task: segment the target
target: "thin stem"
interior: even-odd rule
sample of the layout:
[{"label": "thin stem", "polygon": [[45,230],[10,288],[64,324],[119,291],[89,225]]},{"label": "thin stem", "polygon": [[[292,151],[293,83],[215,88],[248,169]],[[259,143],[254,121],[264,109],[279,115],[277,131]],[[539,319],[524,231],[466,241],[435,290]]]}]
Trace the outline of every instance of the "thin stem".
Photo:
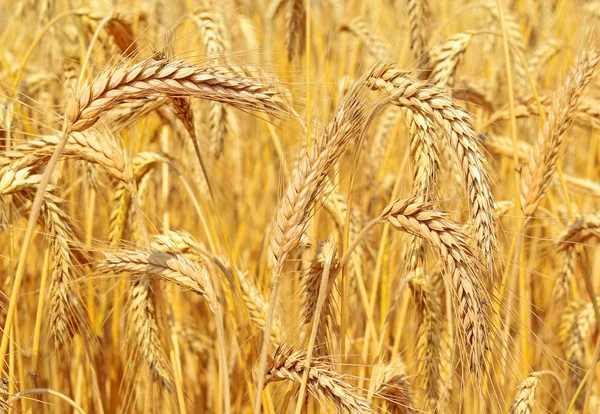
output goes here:
[{"label": "thin stem", "polygon": [[15,401],[23,398],[28,395],[37,394],[43,393],[55,396],[63,400],[73,407],[73,409],[82,414],[86,414],[84,410],[74,401],[72,399],[61,393],[50,389],[44,388],[30,388],[32,389],[27,389],[20,392],[11,396],[6,402],[7,405],[9,405]]},{"label": "thin stem", "polygon": [[326,300],[328,295],[328,287],[330,276],[331,263],[333,259],[334,248],[331,248],[329,252],[329,256],[325,257],[324,263],[324,267],[321,279],[317,301],[313,315],[312,328],[306,356],[305,367],[302,378],[302,382],[296,407],[295,414],[301,414],[302,407],[305,397],[310,368],[311,359],[313,354],[318,330],[320,322],[320,317]]}]

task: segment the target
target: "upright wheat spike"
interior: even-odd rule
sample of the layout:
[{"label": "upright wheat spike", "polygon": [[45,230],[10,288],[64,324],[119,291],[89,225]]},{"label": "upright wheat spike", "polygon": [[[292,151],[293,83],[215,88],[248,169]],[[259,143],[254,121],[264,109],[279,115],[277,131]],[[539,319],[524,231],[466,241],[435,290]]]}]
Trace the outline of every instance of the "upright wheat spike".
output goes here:
[{"label": "upright wheat spike", "polygon": [[63,210],[59,207],[62,200],[48,192],[42,205],[42,216],[44,217],[45,227],[52,238],[52,243],[55,260],[55,265],[50,288],[50,332],[55,344],[66,344],[79,328],[83,315],[75,309],[80,300],[74,287],[75,282],[72,275],[73,263],[72,255],[69,243],[75,239],[67,217]]},{"label": "upright wheat spike", "polygon": [[[336,249],[332,239],[327,239],[323,242],[319,243],[318,247],[307,274],[303,277],[303,281],[301,289],[302,297],[302,303],[303,321],[306,326],[310,327],[315,319],[315,315],[323,271],[326,260],[331,261],[329,265],[331,270],[335,270],[337,266]],[[330,326],[328,318],[333,315],[331,294],[335,282],[335,278],[329,277],[328,279],[323,308],[319,318],[319,323],[316,338],[314,355],[321,356],[327,354],[327,348]]]},{"label": "upright wheat spike", "polygon": [[225,34],[225,27],[223,19],[223,16],[218,16],[211,12],[208,7],[202,7],[195,10],[190,16],[198,28],[204,47],[206,53],[208,58],[218,61],[222,59],[225,52],[231,49],[231,46],[229,40]]},{"label": "upright wheat spike", "polygon": [[288,59],[291,62],[296,54],[301,57],[305,49],[306,35],[306,13],[303,0],[285,0],[285,28],[286,32],[285,43]]},{"label": "upright wheat spike", "polygon": [[[200,8],[192,16],[198,27],[207,57],[216,63],[226,63],[225,54],[231,47],[223,20],[225,16],[217,16],[207,8]],[[210,102],[209,118],[210,124],[210,152],[214,157],[218,157],[222,154],[224,145],[224,140],[227,133],[227,126],[229,114],[227,106],[217,102]]]},{"label": "upright wheat spike", "polygon": [[373,182],[375,179],[383,163],[386,153],[388,147],[389,141],[394,129],[398,123],[399,118],[402,114],[400,108],[393,106],[385,109],[382,114],[375,131],[372,141],[369,146],[368,151],[367,178],[368,182]]},{"label": "upright wheat spike", "polygon": [[556,279],[553,294],[553,301],[557,304],[569,299],[569,297],[571,282],[575,273],[579,256],[578,246],[574,245],[567,248],[564,252],[563,262],[559,273]]},{"label": "upright wheat spike", "polygon": [[563,46],[562,42],[555,39],[550,38],[543,43],[538,46],[534,52],[529,58],[527,63],[528,69],[531,75],[534,79],[539,78],[541,70],[546,63],[554,56],[560,51]]},{"label": "upright wheat spike", "polygon": [[[420,201],[427,202],[432,200],[436,197],[437,189],[437,179],[439,171],[440,161],[440,151],[435,139],[437,132],[421,113],[406,110],[406,121],[409,127],[410,143],[410,148],[414,166],[413,191]],[[408,264],[407,272],[413,272],[416,270],[425,254],[425,247],[421,238],[413,238],[409,243],[409,247],[406,251],[405,260]]]},{"label": "upright wheat spike", "polygon": [[[331,216],[335,222],[340,238],[343,237],[345,221],[347,212],[347,201],[346,196],[334,191],[334,187],[328,187],[325,191],[326,195],[326,199],[323,207]],[[352,257],[352,265],[349,270],[350,278],[349,282],[351,287],[356,290],[358,283],[356,276],[355,278],[356,273],[362,271],[363,264],[370,254],[366,245],[370,244],[367,238],[364,243],[359,244],[356,248]],[[350,221],[349,236],[350,240],[354,240],[367,222],[365,217],[357,208],[352,208],[350,215]]]},{"label": "upright wheat spike", "polygon": [[[62,207],[65,201],[54,195],[54,187],[50,187],[43,200],[41,208],[41,214],[43,225],[50,242],[55,260],[50,288],[50,294],[49,331],[52,341],[56,346],[68,344],[71,338],[85,321],[81,319],[83,315],[75,309],[80,300],[74,286],[75,282],[72,273],[74,259],[70,244],[76,239],[69,219]],[[30,167],[19,170],[9,170],[0,179],[0,195],[6,195],[18,193],[23,193],[30,198],[37,188],[41,179],[41,175],[32,175]]]},{"label": "upright wheat spike", "polygon": [[[117,247],[118,243],[123,237],[123,235],[129,225],[135,223],[135,221],[128,221],[131,204],[131,197],[129,185],[122,182],[117,182],[112,196],[113,207],[111,211],[109,223],[109,242],[111,247]],[[142,152],[137,154],[131,161],[133,168],[133,174],[136,186],[140,184],[152,169],[161,163],[169,161],[163,154],[151,152]]]},{"label": "upright wheat spike", "polygon": [[360,97],[360,85],[356,84],[348,94],[338,109],[335,117],[316,141],[312,149],[301,159],[292,175],[292,179],[281,202],[274,228],[274,234],[272,238],[272,249],[275,260],[274,267],[280,267],[293,249],[298,245],[300,238],[306,227],[313,203],[319,198],[325,188],[327,175],[351,143],[355,143],[361,136],[362,131],[368,119],[365,106]]},{"label": "upright wheat spike", "polygon": [[426,14],[428,10],[427,0],[408,0],[408,11],[410,38],[410,48],[414,58],[419,62],[419,67],[426,68],[429,63],[429,52],[427,48],[426,34],[429,29],[427,22],[428,22]]},{"label": "upright wheat spike", "polygon": [[[511,60],[515,75],[515,86],[518,93],[522,94],[527,92],[529,84],[524,62],[521,60],[526,58],[525,49],[525,43],[517,17],[508,9],[503,9],[504,23],[512,57]],[[497,26],[501,25],[500,15],[497,2],[493,0],[488,0],[485,4],[495,21]]]},{"label": "upright wheat spike", "polygon": [[526,217],[532,217],[547,191],[555,171],[559,151],[566,132],[572,124],[574,115],[586,87],[591,81],[594,69],[600,60],[600,54],[594,50],[580,54],[574,67],[567,77],[565,84],[557,93],[553,101],[553,105],[543,130],[539,135],[535,148],[530,152],[529,161],[523,169],[521,194],[523,210]]},{"label": "upright wheat spike", "polygon": [[553,38],[556,34],[556,19],[554,7],[554,2],[551,0],[541,0],[539,9],[540,13],[540,18],[539,18],[541,37],[543,39]]},{"label": "upright wheat spike", "polygon": [[[259,328],[263,330],[265,329],[266,322],[269,306],[269,304],[257,287],[255,283],[250,277],[247,272],[238,272],[238,277],[242,293],[242,299],[243,299],[249,314],[251,321]],[[271,331],[271,340],[274,345],[279,346],[282,344],[283,340],[282,332],[283,332],[282,324],[279,318],[275,317]]]},{"label": "upright wheat spike", "polygon": [[441,366],[443,349],[442,340],[442,334],[441,305],[438,298],[438,290],[432,282],[431,277],[422,275],[418,274],[410,280],[409,285],[412,291],[419,320],[417,335],[417,344],[419,365],[426,402],[427,409],[433,409],[440,398],[441,378]]},{"label": "upright wheat spike", "polygon": [[[154,290],[154,283],[151,277],[141,274],[134,275],[128,286],[128,334],[132,334],[134,352],[141,356],[147,364],[153,379],[169,391],[173,392],[172,376],[167,358],[162,347],[156,298]],[[149,177],[148,172],[157,164],[165,160],[162,155],[153,153],[138,153],[132,161],[134,169],[134,178],[138,184],[145,182],[145,178]],[[135,210],[129,209],[129,216],[127,221],[121,224],[129,224],[132,228],[131,240],[138,240],[142,237],[136,233],[140,231],[133,216]],[[124,201],[131,200],[130,196],[126,190],[117,188],[115,194],[123,193]],[[144,186],[138,185],[138,202],[142,205]],[[115,246],[114,240],[111,240],[111,246]],[[127,202],[127,206],[131,203]]]}]

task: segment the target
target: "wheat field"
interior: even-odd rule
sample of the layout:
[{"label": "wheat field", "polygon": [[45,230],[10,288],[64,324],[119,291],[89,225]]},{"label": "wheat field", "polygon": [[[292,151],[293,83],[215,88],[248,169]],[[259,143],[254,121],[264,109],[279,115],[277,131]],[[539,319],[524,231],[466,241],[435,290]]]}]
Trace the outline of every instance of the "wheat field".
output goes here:
[{"label": "wheat field", "polygon": [[600,413],[600,81],[596,68],[600,60],[600,1],[570,0],[21,0],[0,0],[0,413],[349,413]]}]

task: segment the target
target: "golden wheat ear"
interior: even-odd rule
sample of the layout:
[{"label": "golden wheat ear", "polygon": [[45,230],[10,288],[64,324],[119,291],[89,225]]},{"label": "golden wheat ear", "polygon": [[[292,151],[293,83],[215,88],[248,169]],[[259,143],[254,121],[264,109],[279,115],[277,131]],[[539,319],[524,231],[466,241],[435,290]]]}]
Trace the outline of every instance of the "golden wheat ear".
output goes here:
[{"label": "golden wheat ear", "polygon": [[[424,118],[425,124],[434,131],[436,135],[444,137],[460,166],[471,209],[470,213],[473,224],[474,238],[480,250],[479,256],[486,261],[489,277],[493,277],[495,252],[498,248],[495,212],[493,207],[494,199],[490,186],[487,162],[480,148],[470,115],[451,97],[443,90],[417,80],[406,77],[406,73],[387,65],[382,65],[374,70],[365,83],[371,88],[389,93],[392,104],[409,110]],[[421,153],[429,153],[423,149]]]},{"label": "golden wheat ear", "polygon": [[286,380],[297,383],[301,382],[304,371],[308,369],[308,389],[313,396],[319,400],[325,399],[330,401],[339,412],[346,413],[374,413],[371,403],[359,393],[356,387],[344,380],[343,375],[331,369],[329,363],[324,363],[317,360],[311,361],[310,367],[306,369],[306,351],[295,351],[290,347],[279,347],[269,360],[265,376],[266,383]]}]

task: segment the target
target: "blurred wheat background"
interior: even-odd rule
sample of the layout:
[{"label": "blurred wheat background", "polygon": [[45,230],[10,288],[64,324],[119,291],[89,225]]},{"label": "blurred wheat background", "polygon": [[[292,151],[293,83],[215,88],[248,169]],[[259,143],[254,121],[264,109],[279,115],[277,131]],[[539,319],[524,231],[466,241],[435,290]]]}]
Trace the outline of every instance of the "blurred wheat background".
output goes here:
[{"label": "blurred wheat background", "polygon": [[597,78],[600,1],[568,0],[104,0],[0,0],[0,412],[5,413],[597,413],[600,394],[600,249],[600,83]]}]

